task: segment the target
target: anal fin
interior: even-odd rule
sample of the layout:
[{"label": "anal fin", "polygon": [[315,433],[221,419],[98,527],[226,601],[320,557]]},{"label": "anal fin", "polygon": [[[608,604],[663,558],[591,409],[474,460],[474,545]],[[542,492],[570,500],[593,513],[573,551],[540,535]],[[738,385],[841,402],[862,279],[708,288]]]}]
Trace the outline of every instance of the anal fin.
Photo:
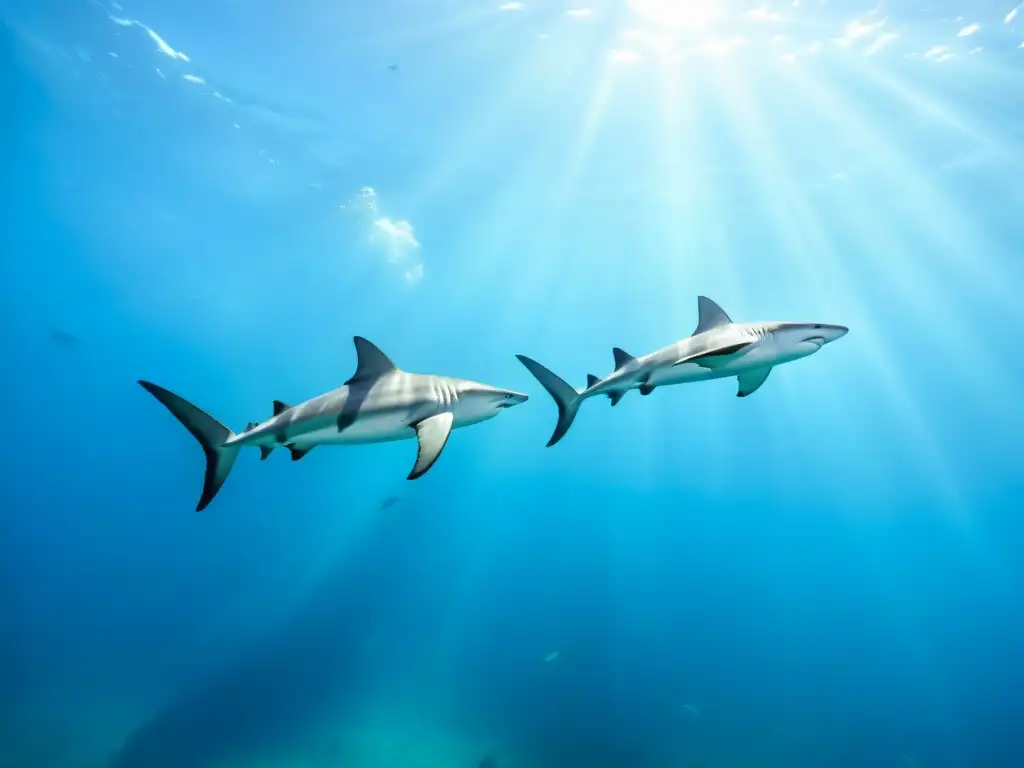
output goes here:
[{"label": "anal fin", "polygon": [[273,451],[273,446],[261,445],[259,446],[261,455],[260,458],[262,460],[266,460]]},{"label": "anal fin", "polygon": [[611,406],[613,407],[619,403],[626,393],[626,389],[621,391],[618,391],[609,393],[608,396],[611,402]]}]

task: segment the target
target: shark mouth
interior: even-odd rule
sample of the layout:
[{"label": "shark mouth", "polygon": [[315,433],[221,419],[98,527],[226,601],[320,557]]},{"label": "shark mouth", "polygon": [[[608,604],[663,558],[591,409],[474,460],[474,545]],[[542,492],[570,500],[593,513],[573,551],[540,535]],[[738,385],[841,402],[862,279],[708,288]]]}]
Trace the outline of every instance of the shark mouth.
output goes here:
[{"label": "shark mouth", "polygon": [[825,343],[825,338],[821,336],[813,336],[805,339],[804,342],[809,343],[813,343],[819,346],[823,346]]}]

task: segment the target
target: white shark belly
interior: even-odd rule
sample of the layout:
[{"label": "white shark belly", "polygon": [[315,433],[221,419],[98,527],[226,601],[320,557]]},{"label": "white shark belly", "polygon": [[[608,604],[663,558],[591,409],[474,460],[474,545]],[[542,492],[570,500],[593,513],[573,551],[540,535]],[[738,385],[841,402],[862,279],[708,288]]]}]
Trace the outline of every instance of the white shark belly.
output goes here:
[{"label": "white shark belly", "polygon": [[657,371],[652,378],[652,383],[658,386],[666,386],[675,384],[710,380],[738,376],[749,371],[773,366],[779,362],[774,354],[757,351],[747,355],[743,355],[722,365],[709,369],[694,363],[686,363]]},{"label": "white shark belly", "polygon": [[652,375],[650,383],[656,386],[666,386],[683,383],[704,381],[736,375],[735,373],[725,368],[708,369],[693,363],[684,363],[684,364],[661,370]]},{"label": "white shark belly", "polygon": [[366,444],[416,438],[416,431],[403,421],[391,419],[370,420],[362,419],[340,431],[333,425],[295,435],[287,441],[299,448],[316,445],[343,445]]}]

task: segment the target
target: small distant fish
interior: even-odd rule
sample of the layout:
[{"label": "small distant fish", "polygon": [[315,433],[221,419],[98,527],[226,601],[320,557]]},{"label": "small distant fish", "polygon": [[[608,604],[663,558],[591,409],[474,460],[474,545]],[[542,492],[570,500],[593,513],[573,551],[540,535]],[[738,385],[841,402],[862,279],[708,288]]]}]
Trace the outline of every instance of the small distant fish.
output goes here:
[{"label": "small distant fish", "polygon": [[684,711],[691,715],[696,716],[700,714],[701,710],[699,706],[691,704],[687,704],[683,706]]},{"label": "small distant fish", "polygon": [[543,659],[544,663],[550,663],[556,660],[559,656],[560,652],[556,650],[546,655]]},{"label": "small distant fish", "polygon": [[396,64],[390,64],[388,67],[389,70],[397,73],[399,70],[399,66]]},{"label": "small distant fish", "polygon": [[66,331],[59,329],[50,329],[49,334],[50,341],[67,346],[77,346],[82,343],[82,339]]},{"label": "small distant fish", "polygon": [[379,509],[384,510],[389,508],[395,505],[399,500],[399,498],[395,496],[390,496],[381,502]]}]

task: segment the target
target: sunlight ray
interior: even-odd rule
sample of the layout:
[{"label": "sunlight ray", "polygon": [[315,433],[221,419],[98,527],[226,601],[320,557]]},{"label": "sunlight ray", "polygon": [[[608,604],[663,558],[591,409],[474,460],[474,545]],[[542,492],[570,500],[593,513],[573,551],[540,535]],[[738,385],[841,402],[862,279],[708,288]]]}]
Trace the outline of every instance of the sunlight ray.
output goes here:
[{"label": "sunlight ray", "polygon": [[[785,251],[790,254],[802,277],[801,282],[813,288],[814,295],[822,296],[834,294],[837,286],[845,286],[839,304],[860,308],[864,307],[864,298],[819,218],[786,160],[787,152],[770,128],[773,123],[763,107],[756,102],[737,66],[724,63],[714,70],[719,79],[723,105],[731,116],[730,123],[738,133],[733,142],[745,155],[750,166],[755,169],[755,180],[761,192],[761,201]],[[775,383],[783,390],[790,422],[799,424],[798,414],[806,410],[808,395],[787,379]],[[858,430],[856,413],[831,414],[842,435]],[[878,338],[862,321],[857,320],[857,333],[867,338]]]},{"label": "sunlight ray", "polygon": [[358,35],[343,40],[346,53],[365,51],[376,55],[389,50],[398,52],[411,47],[434,43],[443,44],[453,39],[476,42],[479,32],[489,29],[494,30],[515,19],[508,18],[518,14],[501,14],[495,7],[462,8],[455,15],[440,15],[435,19],[426,23],[421,19],[397,25],[384,33],[368,34],[361,29]]},{"label": "sunlight ray", "polygon": [[891,144],[858,112],[845,106],[836,98],[832,89],[820,82],[816,75],[804,68],[792,73],[795,82],[799,82],[811,98],[819,99],[826,114],[835,121],[836,127],[853,140],[863,139],[878,152],[884,152],[882,165],[890,171],[888,178],[901,189],[900,200],[911,201],[920,221],[928,220],[928,226],[919,228],[919,235],[931,244],[933,251],[948,267],[958,273],[956,284],[962,287],[971,287],[980,294],[1000,303],[1009,317],[1019,316],[1020,303],[996,266],[979,254],[998,252],[988,235],[982,232],[960,213],[960,206],[955,205],[927,175],[908,161],[902,152],[886,148]]},{"label": "sunlight ray", "polygon": [[491,96],[474,114],[456,117],[451,121],[452,129],[444,142],[448,152],[438,157],[432,167],[424,174],[409,183],[409,198],[414,212],[458,183],[459,179],[472,173],[476,164],[494,148],[494,137],[501,134],[511,120],[513,125],[534,113],[541,98],[550,94],[557,83],[542,81],[540,71],[527,59],[520,57],[499,82],[495,83]]},{"label": "sunlight ray", "polygon": [[[943,489],[947,502],[954,506],[963,524],[968,507],[944,451],[939,448],[935,436],[905,383],[894,373],[898,370],[891,353],[886,351],[880,341],[882,337],[875,332],[876,343],[873,347],[875,373],[879,380],[885,381],[893,401],[898,404],[901,417],[909,422],[935,469],[934,478]],[[954,323],[949,323],[941,308],[950,304],[946,301],[928,300],[939,292],[935,285],[927,290],[910,291],[908,286],[926,284],[927,277],[904,259],[889,259],[883,262],[875,259],[875,271],[890,274],[886,284],[902,287],[901,293],[914,304],[918,312],[931,317],[930,326],[944,329],[942,343],[971,347],[969,338],[955,339],[963,331]],[[872,130],[836,99],[831,90],[806,78],[801,81],[808,92],[807,102],[822,105],[823,114],[833,121],[836,131],[853,138],[870,134]],[[849,231],[857,233],[864,254],[884,254],[890,252],[892,243],[882,239],[864,209],[861,200],[851,197],[837,209],[849,223]],[[969,378],[965,376],[963,386],[971,388],[978,388],[978,365],[982,366],[981,381],[996,381],[994,363],[990,360],[973,359]],[[893,183],[900,185],[906,183],[906,177],[918,172],[891,151],[887,153],[888,166],[893,169]]]},{"label": "sunlight ray", "polygon": [[[730,123],[737,133],[734,143],[746,156],[748,164],[755,169],[755,178],[761,192],[760,198],[771,213],[771,222],[785,244],[785,249],[799,259],[799,265],[806,281],[819,295],[831,285],[847,283],[845,272],[836,257],[829,252],[827,241],[815,217],[795,182],[793,173],[785,164],[785,153],[768,126],[769,122],[755,101],[745,78],[737,70],[737,65],[725,62],[714,70],[719,80],[723,106],[730,115]],[[826,269],[822,269],[821,253],[828,254]]]},{"label": "sunlight ray", "polygon": [[895,76],[888,73],[881,66],[872,66],[866,63],[851,61],[850,66],[876,87],[894,94],[929,118],[949,126],[958,132],[968,137],[979,146],[991,152],[999,159],[1006,162],[1019,162],[1019,152],[1012,151],[1005,146],[1006,138],[991,135],[991,126],[983,127],[962,112],[958,112],[934,98],[902,82]]},{"label": "sunlight ray", "polygon": [[615,76],[617,68],[613,59],[609,58],[605,63],[600,74],[596,79],[594,87],[579,125],[578,136],[573,149],[569,155],[560,181],[553,190],[552,199],[556,218],[574,193],[578,178],[589,158],[608,103],[615,87]]}]

